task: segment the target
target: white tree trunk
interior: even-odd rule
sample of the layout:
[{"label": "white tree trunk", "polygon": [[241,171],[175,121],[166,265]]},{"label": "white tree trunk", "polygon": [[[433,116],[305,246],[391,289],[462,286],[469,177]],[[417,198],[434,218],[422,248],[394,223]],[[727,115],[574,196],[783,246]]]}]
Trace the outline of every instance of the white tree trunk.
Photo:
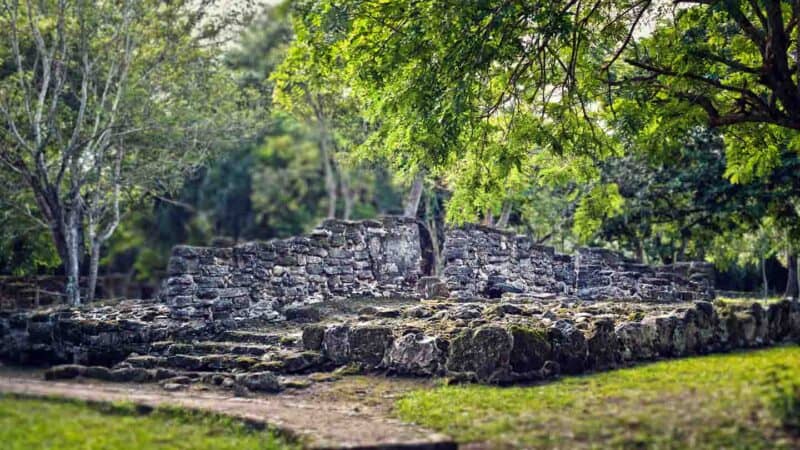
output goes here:
[{"label": "white tree trunk", "polygon": [[423,170],[420,170],[415,177],[405,203],[404,212],[404,217],[416,217],[419,207],[420,200],[424,189],[424,178],[425,174]]},{"label": "white tree trunk", "polygon": [[[321,156],[323,160],[325,183],[326,189],[328,196],[328,205],[327,218],[332,219],[336,217],[336,210],[338,198],[337,185],[330,153],[328,149],[327,143],[323,142],[320,144]],[[323,138],[324,141],[327,138]]]},{"label": "white tree trunk", "polygon": [[510,201],[504,201],[500,217],[497,223],[497,228],[503,229],[507,227],[509,222],[512,209]]},{"label": "white tree trunk", "polygon": [[67,280],[65,291],[67,303],[71,305],[76,306],[81,304],[79,279],[80,273],[80,256],[78,212],[74,210],[70,210],[67,215],[66,245],[67,255],[66,261],[64,261]]},{"label": "white tree trunk", "polygon": [[343,220],[350,220],[351,218],[355,202],[356,193],[352,188],[350,181],[350,175],[347,170],[347,169],[337,162],[334,167],[338,175],[341,194],[344,204],[344,208],[342,216]]},{"label": "white tree trunk", "polygon": [[91,245],[90,258],[88,280],[86,299],[88,303],[94,302],[95,298],[98,275],[100,252],[101,244],[96,242]]}]

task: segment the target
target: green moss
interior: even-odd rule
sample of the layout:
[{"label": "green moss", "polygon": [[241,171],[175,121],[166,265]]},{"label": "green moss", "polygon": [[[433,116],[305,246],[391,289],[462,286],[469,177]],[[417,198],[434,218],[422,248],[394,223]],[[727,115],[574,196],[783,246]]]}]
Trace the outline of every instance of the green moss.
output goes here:
[{"label": "green moss", "polygon": [[226,417],[173,408],[159,408],[152,410],[127,403],[105,404],[90,404],[72,401],[32,399],[13,396],[0,396],[0,448],[11,450],[23,450],[44,448],[65,449],[113,449],[117,450],[156,449],[190,449],[203,448],[226,449],[292,449],[298,447],[272,432],[258,429],[241,421]]},{"label": "green moss", "polygon": [[397,402],[395,410],[399,417],[449,434],[461,442],[490,442],[489,447],[562,448],[692,448],[709,449],[726,448],[749,449],[798,448],[799,441],[782,427],[782,418],[773,413],[767,400],[774,394],[774,379],[780,379],[784,383],[800,383],[800,347],[793,346],[748,352],[665,361],[633,368],[564,379],[544,385],[506,388],[474,385],[445,386],[413,391]]},{"label": "green moss", "polygon": [[744,305],[748,306],[753,303],[759,303],[763,306],[767,306],[773,303],[777,303],[783,300],[781,297],[770,297],[766,298],[756,297],[743,297],[739,298],[725,297],[717,297],[714,299],[714,303],[719,306],[724,305],[730,305],[735,306],[740,305]]}]

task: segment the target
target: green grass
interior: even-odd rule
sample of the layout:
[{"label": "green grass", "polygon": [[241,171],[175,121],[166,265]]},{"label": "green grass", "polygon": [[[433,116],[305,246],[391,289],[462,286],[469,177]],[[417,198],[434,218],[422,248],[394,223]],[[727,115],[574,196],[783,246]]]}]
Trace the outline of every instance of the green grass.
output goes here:
[{"label": "green grass", "polygon": [[177,409],[159,409],[149,412],[142,411],[129,404],[102,405],[60,400],[48,400],[25,398],[13,396],[0,396],[0,448],[5,450],[72,449],[90,450],[101,449],[117,450],[164,449],[288,449],[297,447],[269,431],[259,430],[240,421],[220,416],[193,412]]},{"label": "green grass", "polygon": [[395,412],[399,417],[449,434],[460,442],[487,442],[490,448],[548,448],[761,449],[800,448],[800,439],[790,427],[792,418],[783,417],[794,406],[776,386],[796,386],[800,381],[800,347],[792,346],[755,351],[666,361],[615,371],[562,379],[548,384],[507,388],[475,385],[446,386],[412,391],[397,402]]}]

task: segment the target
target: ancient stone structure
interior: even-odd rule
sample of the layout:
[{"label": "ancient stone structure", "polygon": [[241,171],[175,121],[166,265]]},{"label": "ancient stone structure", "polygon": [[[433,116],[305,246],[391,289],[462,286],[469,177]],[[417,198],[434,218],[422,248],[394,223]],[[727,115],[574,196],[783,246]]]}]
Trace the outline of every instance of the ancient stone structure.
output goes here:
[{"label": "ancient stone structure", "polygon": [[231,248],[176,247],[169,262],[167,279],[162,294],[165,301],[172,309],[172,316],[179,319],[245,317],[276,317],[285,307],[300,303],[305,304],[336,298],[409,296],[415,294],[416,283],[421,274],[421,256],[419,228],[415,220],[396,217],[386,217],[380,220],[352,221],[328,220],[308,235],[273,241],[247,243]]},{"label": "ancient stone structure", "polygon": [[574,257],[556,253],[553,248],[534,244],[526,237],[490,228],[472,225],[466,227],[448,230],[443,251],[444,266],[443,275],[451,296],[457,298],[495,298],[505,293],[522,294],[548,293],[574,296],[589,300],[647,301],[666,302],[713,299],[714,267],[707,263],[694,262],[668,266],[652,267],[628,260],[617,252],[596,248],[580,248]]},{"label": "ancient stone structure", "polygon": [[230,248],[209,248],[178,246],[173,251],[162,296],[176,319],[247,317],[278,318],[286,307],[342,298],[422,297],[450,297],[459,299],[498,298],[505,294],[531,295],[556,294],[592,300],[651,301],[664,302],[713,299],[713,268],[707,263],[685,263],[674,266],[652,267],[630,261],[610,250],[583,248],[574,257],[556,253],[553,248],[534,244],[526,237],[495,229],[473,225],[450,229],[444,234],[442,278],[426,277],[429,265],[424,261],[420,226],[413,219],[386,217],[381,219],[357,222],[329,220],[306,236],[263,242],[248,243]]},{"label": "ancient stone structure", "polygon": [[0,360],[52,364],[69,363],[47,371],[48,378],[90,377],[113,381],[161,381],[171,389],[197,382],[210,383],[239,392],[251,390],[276,391],[298,383],[298,377],[347,365],[356,369],[416,376],[444,376],[487,383],[506,383],[613,368],[640,361],[800,341],[800,303],[787,301],[766,305],[713,303],[713,269],[702,262],[649,268],[604,249],[581,249],[573,256],[557,254],[551,247],[536,245],[523,236],[479,226],[448,229],[443,243],[441,276],[428,273],[432,267],[424,231],[415,220],[393,217],[359,222],[329,220],[306,236],[220,248],[175,247],[160,298],[153,301],[127,301],[111,306],[0,312]]},{"label": "ancient stone structure", "polygon": [[179,321],[168,318],[168,308],[158,304],[123,304],[121,310],[104,308],[0,314],[0,360],[67,364],[47,371],[48,378],[88,377],[112,381],[159,381],[172,388],[198,382],[236,389],[276,391],[296,384],[299,377],[348,365],[353,370],[415,376],[442,376],[484,383],[502,383],[547,379],[558,375],[610,369],[644,361],[767,346],[785,342],[800,342],[800,302],[718,304],[702,301],[679,304],[520,299],[473,302],[397,300],[379,304],[369,300],[352,300],[363,306],[350,311],[324,311],[326,303],[312,305],[321,310],[312,324],[291,319],[279,325],[264,324],[234,327],[232,321]]}]

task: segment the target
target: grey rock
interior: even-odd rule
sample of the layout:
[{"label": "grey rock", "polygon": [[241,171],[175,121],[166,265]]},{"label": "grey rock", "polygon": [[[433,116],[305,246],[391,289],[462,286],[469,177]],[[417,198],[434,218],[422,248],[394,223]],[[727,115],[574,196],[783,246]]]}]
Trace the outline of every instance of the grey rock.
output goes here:
[{"label": "grey rock", "polygon": [[86,367],[81,365],[68,364],[66,365],[60,365],[54,366],[46,370],[44,374],[45,380],[58,380],[73,379],[83,375],[85,373]]},{"label": "grey rock", "polygon": [[275,374],[266,371],[264,372],[257,372],[240,374],[236,375],[235,380],[236,384],[245,388],[250,391],[265,392],[276,393],[281,391],[282,389],[281,383]]},{"label": "grey rock", "polygon": [[302,338],[303,348],[307,350],[316,351],[320,351],[322,348],[326,327],[322,325],[308,325],[303,327]]},{"label": "grey rock", "polygon": [[449,372],[473,374],[477,380],[490,383],[504,382],[510,379],[510,357],[513,343],[510,335],[504,328],[490,325],[480,327],[476,329],[467,329],[453,339],[450,345],[446,368]]},{"label": "grey rock", "polygon": [[350,328],[346,325],[335,325],[327,328],[324,333],[322,345],[322,354],[335,364],[347,364],[350,360],[350,351],[349,338]]},{"label": "grey rock", "polygon": [[396,339],[387,353],[385,365],[391,370],[402,375],[427,376],[437,376],[443,374],[446,358],[445,344],[438,338],[415,333],[411,333]]},{"label": "grey rock", "polygon": [[615,325],[613,320],[609,318],[595,320],[586,337],[588,355],[587,362],[588,367],[601,370],[616,367],[621,361],[622,357],[620,353],[620,344],[615,331]]},{"label": "grey rock", "polygon": [[552,359],[552,348],[545,330],[534,329],[520,326],[512,326],[509,330],[513,343],[510,356],[510,365],[513,372],[524,376],[533,372],[541,370],[545,362]]},{"label": "grey rock", "polygon": [[559,320],[548,329],[548,335],[553,351],[554,359],[560,366],[562,373],[575,374],[585,371],[588,354],[587,344],[583,333],[574,326],[571,322],[564,320]]},{"label": "grey rock", "polygon": [[656,355],[655,347],[657,328],[646,322],[625,322],[616,327],[615,334],[620,345],[620,354],[623,361],[635,361],[651,359]]},{"label": "grey rock", "polygon": [[350,329],[348,338],[351,361],[363,364],[370,368],[377,368],[383,361],[386,353],[391,346],[393,339],[392,331],[389,327],[381,326],[361,326]]}]

